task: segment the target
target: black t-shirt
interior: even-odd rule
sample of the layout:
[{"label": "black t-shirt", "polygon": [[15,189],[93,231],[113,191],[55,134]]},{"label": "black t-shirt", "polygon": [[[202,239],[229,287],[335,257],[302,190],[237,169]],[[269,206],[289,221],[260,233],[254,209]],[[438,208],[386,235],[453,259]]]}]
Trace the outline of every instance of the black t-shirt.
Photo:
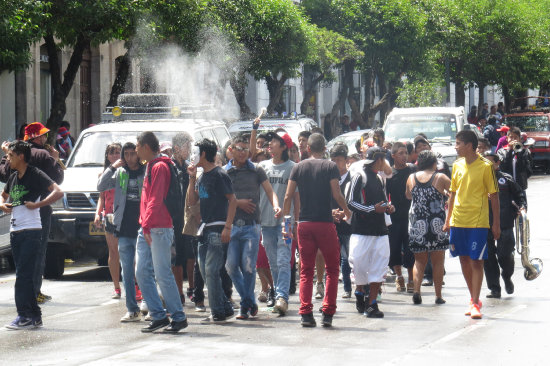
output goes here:
[{"label": "black t-shirt", "polygon": [[331,207],[332,194],[330,184],[331,179],[339,181],[340,177],[339,171],[336,164],[332,161],[312,158],[303,161],[294,166],[289,179],[296,182],[300,193],[300,221],[321,222],[333,222]]},{"label": "black t-shirt", "polygon": [[198,183],[198,190],[200,202],[200,209],[202,222],[206,224],[219,221],[225,222],[227,218],[228,201],[225,195],[233,193],[232,183],[226,172],[221,167],[216,167],[208,172],[202,174]]},{"label": "black t-shirt", "polygon": [[407,164],[406,168],[400,169],[392,168],[392,177],[386,180],[386,187],[389,199],[396,209],[394,213],[391,215],[392,221],[395,220],[404,219],[408,220],[408,215],[411,203],[410,199],[407,199],[405,194],[406,190],[406,185],[409,175],[416,171],[416,167],[412,164]]},{"label": "black t-shirt", "polygon": [[138,181],[138,177],[143,176],[143,168],[136,170],[128,170],[128,176],[129,174],[126,196],[126,202],[123,214],[119,235],[121,237],[129,237],[133,238],[137,237],[138,232],[140,225],[139,226],[140,204],[140,189]]}]

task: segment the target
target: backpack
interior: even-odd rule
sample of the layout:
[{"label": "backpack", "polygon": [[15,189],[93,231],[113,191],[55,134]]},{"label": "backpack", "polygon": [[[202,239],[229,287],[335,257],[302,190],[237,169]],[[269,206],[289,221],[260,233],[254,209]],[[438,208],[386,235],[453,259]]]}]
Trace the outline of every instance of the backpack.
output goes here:
[{"label": "backpack", "polygon": [[[172,219],[173,223],[178,222],[178,220],[183,220],[183,214],[184,212],[181,203],[183,200],[183,193],[181,190],[181,186],[178,177],[177,169],[174,163],[170,162],[171,163],[166,163],[170,170],[170,182],[168,190],[164,203]],[[151,183],[151,170],[154,164],[150,168],[148,175],[148,182]]]}]

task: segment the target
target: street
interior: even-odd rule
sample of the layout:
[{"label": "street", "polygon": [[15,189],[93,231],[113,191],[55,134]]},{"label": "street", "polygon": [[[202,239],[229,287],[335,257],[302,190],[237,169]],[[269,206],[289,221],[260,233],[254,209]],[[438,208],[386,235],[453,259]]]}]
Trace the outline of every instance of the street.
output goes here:
[{"label": "street", "polygon": [[[106,267],[98,267],[92,263],[75,263],[67,268],[61,281],[44,280],[43,291],[54,299],[42,306],[44,327],[36,330],[10,331],[2,327],[0,331],[0,364],[65,365],[146,364],[187,365],[191,364],[256,365],[286,364],[295,365],[367,364],[374,365],[422,364],[471,365],[547,365],[546,354],[550,341],[548,336],[550,300],[547,292],[550,287],[548,268],[538,279],[529,282],[524,279],[520,258],[517,253],[514,277],[515,293],[508,296],[504,291],[501,299],[485,299],[488,289],[482,288],[483,319],[475,321],[464,315],[469,298],[458,260],[447,255],[445,283],[442,296],[448,301],[445,305],[435,305],[433,287],[422,287],[423,305],[412,305],[411,294],[396,292],[393,281],[385,284],[380,308],[385,314],[385,319],[369,319],[355,311],[355,299],[342,299],[343,288],[340,284],[337,309],[332,328],[325,329],[320,326],[320,313],[314,313],[319,326],[312,329],[300,327],[298,312],[299,299],[297,294],[291,296],[288,315],[279,318],[260,303],[260,311],[256,319],[246,321],[232,320],[224,325],[202,325],[198,323],[205,313],[196,313],[188,299],[185,306],[190,326],[175,336],[161,333],[145,334],[139,332],[146,322],[122,323],[118,320],[126,313],[124,299],[111,300],[112,287]],[[529,180],[528,198],[531,233],[531,256],[540,258],[550,266],[550,241],[545,227],[548,217],[550,176],[538,174]],[[12,271],[0,275],[0,325],[7,324],[16,316],[13,288],[16,274]],[[322,300],[314,300],[315,310],[320,306]],[[238,294],[234,290],[234,299],[238,301]]]}]

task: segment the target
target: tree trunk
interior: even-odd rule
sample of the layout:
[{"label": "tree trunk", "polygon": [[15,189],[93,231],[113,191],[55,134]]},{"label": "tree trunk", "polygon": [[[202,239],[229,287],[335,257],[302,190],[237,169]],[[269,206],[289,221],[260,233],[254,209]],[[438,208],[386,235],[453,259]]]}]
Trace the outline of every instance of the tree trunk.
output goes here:
[{"label": "tree trunk", "polygon": [[246,102],[246,92],[247,82],[245,73],[243,70],[239,70],[231,77],[230,81],[230,85],[235,95],[237,102],[239,106],[241,118],[247,118],[251,115],[251,111],[249,107]]},{"label": "tree trunk", "polygon": [[462,80],[458,81],[455,81],[455,102],[456,106],[465,106],[465,93],[464,84]]},{"label": "tree trunk", "polygon": [[364,95],[364,104],[362,114],[362,123],[360,127],[362,129],[369,128],[370,124],[370,113],[372,102],[372,95],[371,91],[374,83],[374,79],[372,69],[370,69],[362,74],[365,80]]},{"label": "tree trunk", "polygon": [[379,85],[380,93],[378,94],[382,95],[387,96],[384,103],[380,103],[380,109],[379,107],[380,117],[380,121],[377,122],[379,126],[383,124],[383,121],[386,115],[388,110],[388,106],[387,102],[389,98],[388,87],[385,79],[382,75],[378,75],[379,81]]},{"label": "tree trunk", "polygon": [[271,114],[280,104],[280,101],[282,94],[284,84],[288,78],[284,74],[278,79],[270,74],[265,77],[269,94],[269,103],[267,108],[267,112]]},{"label": "tree trunk", "polygon": [[300,106],[300,113],[304,115],[306,115],[307,110],[309,103],[309,101],[314,94],[315,96],[316,89],[320,82],[324,79],[325,75],[324,73],[320,73],[317,77],[313,78],[309,84],[308,89],[304,88],[304,91],[303,100]]},{"label": "tree trunk", "polygon": [[511,107],[512,98],[510,90],[508,86],[504,85],[503,84],[502,89],[504,100],[504,102],[505,112],[508,113],[510,112],[512,105]]},{"label": "tree trunk", "polygon": [[131,62],[130,61],[129,50],[122,56],[117,57],[116,61],[118,64],[118,68],[115,80],[112,87],[109,102],[108,100],[107,106],[117,106],[117,100],[119,95],[125,92],[126,85],[130,71]]},{"label": "tree trunk", "polygon": [[[69,63],[63,75],[63,80],[61,76],[61,66],[57,51],[59,50],[55,42],[53,34],[47,34],[44,38],[49,59],[49,64],[53,93],[52,105],[49,117],[47,121],[47,126],[51,131],[56,131],[60,123],[63,119],[66,113],[66,99],[72,87],[81,63],[84,50],[90,46],[90,41],[81,35],[78,36],[71,55]],[[56,134],[52,133],[48,138],[51,145],[55,140]]]},{"label": "tree trunk", "polygon": [[348,89],[347,100],[351,110],[351,116],[350,123],[356,122],[355,123],[360,126],[364,124],[363,122],[359,104],[356,98],[355,90],[353,80],[355,65],[355,60],[346,60],[343,65],[344,75],[344,79]]},{"label": "tree trunk", "polygon": [[483,110],[483,104],[485,103],[484,98],[484,85],[479,85],[478,83],[478,113],[480,114]]}]

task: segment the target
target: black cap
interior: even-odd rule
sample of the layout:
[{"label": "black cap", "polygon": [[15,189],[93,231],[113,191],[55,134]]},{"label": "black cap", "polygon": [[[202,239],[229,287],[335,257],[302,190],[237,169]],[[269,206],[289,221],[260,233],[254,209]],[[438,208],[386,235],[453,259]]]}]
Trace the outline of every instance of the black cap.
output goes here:
[{"label": "black cap", "polygon": [[417,135],[414,139],[414,146],[416,150],[416,148],[418,143],[423,143],[429,145],[430,145],[429,141],[423,136],[421,135]]},{"label": "black cap", "polygon": [[370,147],[366,152],[366,159],[365,164],[370,164],[374,162],[380,158],[385,158],[386,156],[386,150],[380,147],[376,146],[372,147]]}]

